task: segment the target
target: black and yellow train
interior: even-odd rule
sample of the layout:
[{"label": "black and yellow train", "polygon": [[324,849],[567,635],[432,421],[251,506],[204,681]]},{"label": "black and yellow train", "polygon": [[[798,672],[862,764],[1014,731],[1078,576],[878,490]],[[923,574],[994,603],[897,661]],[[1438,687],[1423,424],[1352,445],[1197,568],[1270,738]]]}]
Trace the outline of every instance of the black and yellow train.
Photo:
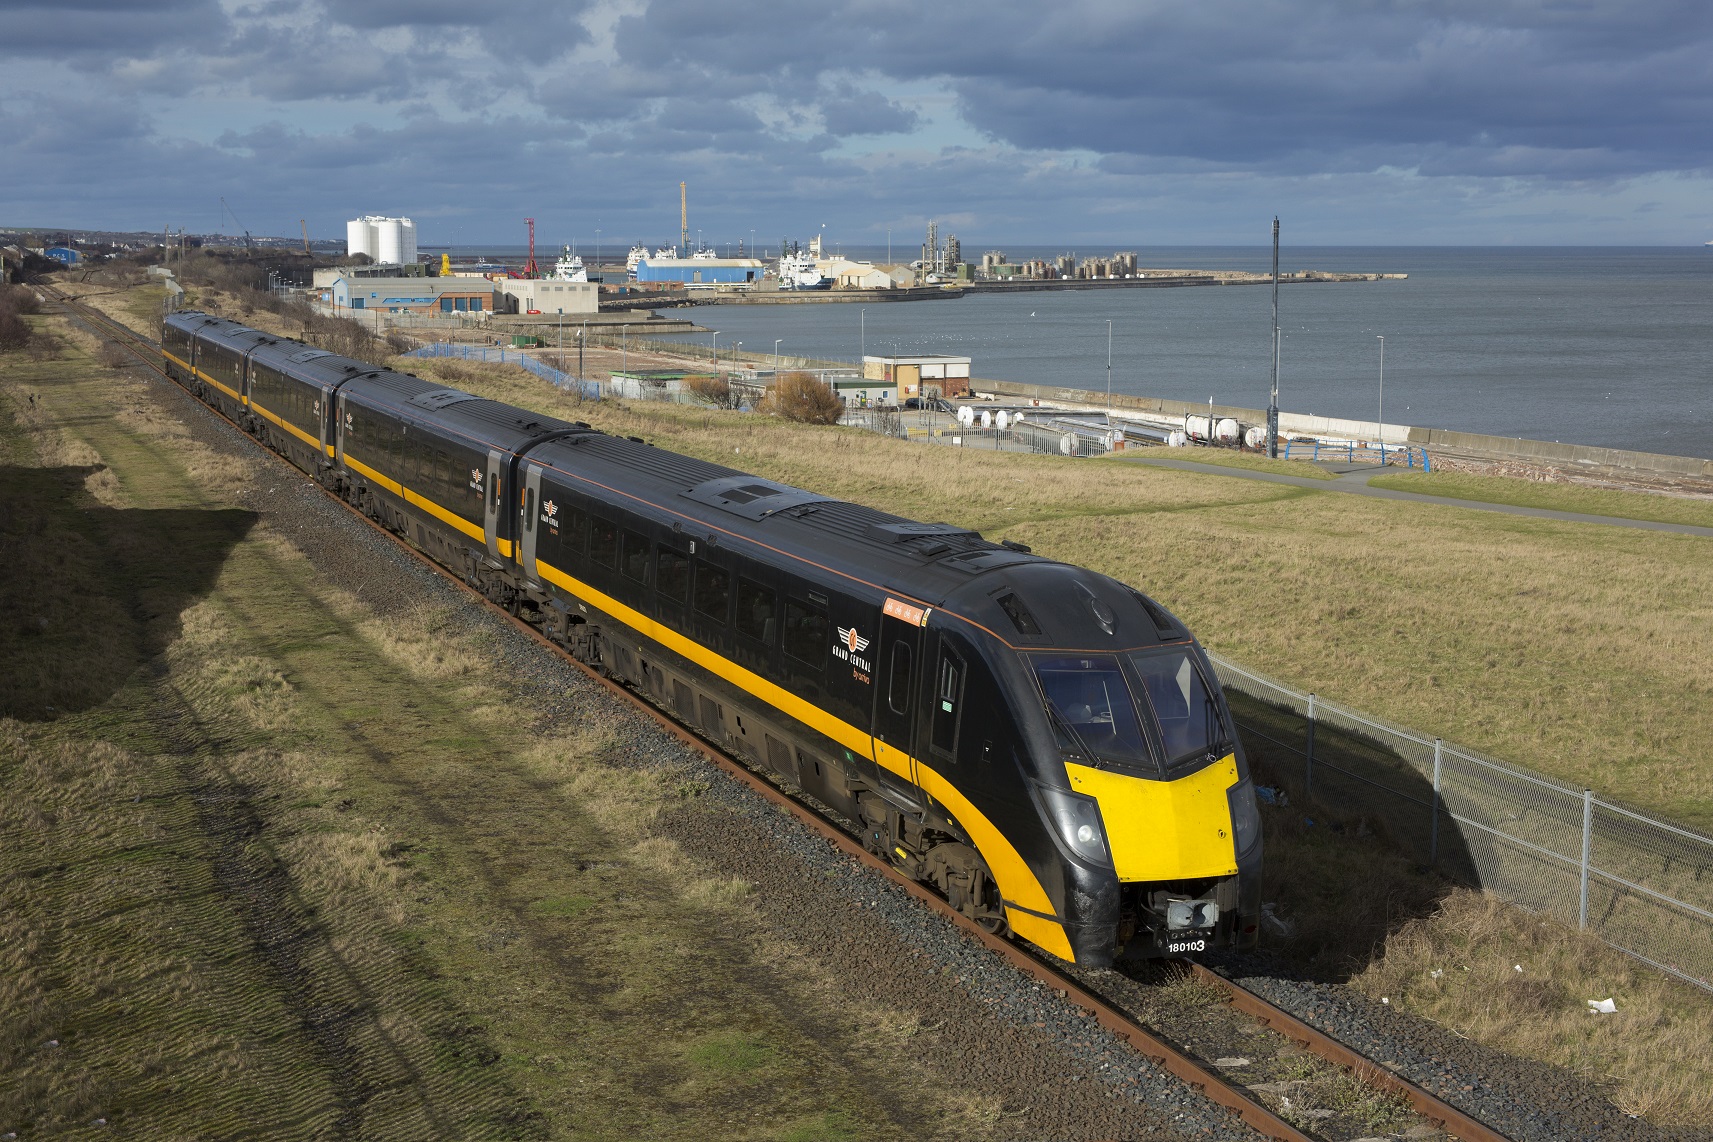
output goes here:
[{"label": "black and yellow train", "polygon": [[171,376],[337,493],[589,662],[650,698],[699,733],[799,787],[859,829],[868,845],[993,931],[1007,930],[1066,960],[1101,966],[1121,956],[1178,955],[1255,940],[1261,851],[1254,794],[1219,684],[1191,632],[1156,602],[1120,582],[954,526],[919,523],[485,399],[205,315],[183,312],[167,319],[162,346]]}]

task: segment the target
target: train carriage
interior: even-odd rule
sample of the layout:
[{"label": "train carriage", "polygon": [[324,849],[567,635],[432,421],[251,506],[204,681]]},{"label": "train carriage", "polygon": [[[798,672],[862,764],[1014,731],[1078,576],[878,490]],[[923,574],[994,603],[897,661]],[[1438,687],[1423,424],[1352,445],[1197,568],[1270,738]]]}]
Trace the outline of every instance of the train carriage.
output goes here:
[{"label": "train carriage", "polygon": [[592,664],[630,685],[692,727],[822,801],[904,872],[937,885],[954,905],[992,930],[1009,930],[1064,958],[1098,966],[1125,955],[1171,955],[1255,941],[1259,914],[1260,831],[1244,758],[1213,671],[1188,629],[1150,598],[1115,580],[947,525],[918,523],[345,359],[192,315],[173,315],[162,341],[172,373],[226,411],[201,365],[248,358],[254,406],[275,415],[239,421],[262,433],[289,428],[288,456],[317,463],[328,485]]}]

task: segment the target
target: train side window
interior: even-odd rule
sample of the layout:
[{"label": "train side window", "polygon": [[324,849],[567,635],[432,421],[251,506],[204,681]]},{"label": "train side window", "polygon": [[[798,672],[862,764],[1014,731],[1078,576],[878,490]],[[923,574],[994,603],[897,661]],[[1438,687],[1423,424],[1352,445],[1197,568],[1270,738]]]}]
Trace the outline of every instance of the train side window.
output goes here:
[{"label": "train side window", "polygon": [[909,644],[902,640],[893,644],[888,687],[888,705],[894,713],[903,714],[909,710],[912,673],[912,656]]},{"label": "train side window", "polygon": [[694,606],[699,613],[723,623],[726,619],[731,579],[729,572],[704,562],[698,562],[695,570]]},{"label": "train side window", "polygon": [[591,519],[589,550],[590,560],[610,568],[616,565],[618,550],[618,529],[615,524],[597,517]]},{"label": "train side window", "polygon": [[662,545],[658,550],[656,578],[656,584],[661,594],[672,601],[681,604],[688,601],[690,586],[690,557]]},{"label": "train side window", "polygon": [[627,530],[622,534],[622,570],[627,577],[639,582],[646,582],[650,552],[650,543],[641,536]]},{"label": "train side window", "polygon": [[771,589],[741,576],[738,581],[735,625],[739,632],[771,645],[776,633],[776,602],[774,593]]},{"label": "train side window", "polygon": [[534,531],[537,512],[536,507],[536,492],[532,487],[525,490],[523,510],[523,525],[525,531]]},{"label": "train side window", "polygon": [[583,510],[573,507],[565,510],[562,516],[560,540],[561,546],[568,550],[582,553],[585,549],[588,516]]},{"label": "train side window", "polygon": [[964,665],[956,654],[943,649],[936,681],[935,703],[932,715],[931,747],[948,755],[955,753],[963,686]]},{"label": "train side window", "polygon": [[792,599],[787,599],[784,610],[783,647],[787,654],[818,671],[824,668],[827,654],[829,621],[825,612]]}]

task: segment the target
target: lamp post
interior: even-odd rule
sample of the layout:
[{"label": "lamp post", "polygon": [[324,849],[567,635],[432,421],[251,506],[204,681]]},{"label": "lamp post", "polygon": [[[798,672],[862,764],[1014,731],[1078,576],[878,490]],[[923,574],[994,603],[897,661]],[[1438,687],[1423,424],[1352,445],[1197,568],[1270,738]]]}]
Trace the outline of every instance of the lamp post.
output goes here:
[{"label": "lamp post", "polygon": [[718,368],[717,339],[720,332],[716,330],[712,332],[712,358],[717,373]]},{"label": "lamp post", "polygon": [[1381,466],[1385,466],[1384,422],[1383,409],[1384,359],[1384,343],[1385,339],[1383,335],[1376,335],[1379,342],[1379,382],[1378,393],[1379,405],[1378,409],[1379,423],[1379,438],[1381,461]]},{"label": "lamp post", "polygon": [[1278,427],[1279,423],[1278,392],[1280,349],[1280,338],[1278,320],[1278,295],[1279,273],[1278,269],[1279,221],[1275,215],[1272,228],[1273,248],[1272,287],[1272,374],[1271,397],[1267,415],[1267,457],[1276,459],[1278,455]]},{"label": "lamp post", "polygon": [[1108,408],[1107,412],[1109,428],[1112,420],[1112,391],[1111,387],[1112,375],[1112,337],[1113,321],[1109,319],[1106,374]]},{"label": "lamp post", "polygon": [[859,358],[866,355],[866,307],[859,308]]},{"label": "lamp post", "polygon": [[775,384],[778,384],[779,374],[779,347],[783,339],[776,339],[774,342],[774,362],[773,379]]},{"label": "lamp post", "polygon": [[626,325],[621,325],[621,372],[628,373],[628,324]]}]

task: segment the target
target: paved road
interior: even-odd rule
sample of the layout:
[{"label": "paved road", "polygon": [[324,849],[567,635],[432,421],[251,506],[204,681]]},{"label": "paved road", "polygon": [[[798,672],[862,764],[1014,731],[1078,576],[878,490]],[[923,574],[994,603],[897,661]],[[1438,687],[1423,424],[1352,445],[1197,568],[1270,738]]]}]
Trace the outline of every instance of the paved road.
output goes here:
[{"label": "paved road", "polygon": [[1713,537],[1713,528],[1692,525],[1640,520],[1477,501],[1370,487],[1366,481],[1383,470],[1377,467],[1358,468],[1328,480],[1235,468],[1172,459],[1140,456],[1124,456],[1125,461],[1235,478],[1256,480],[1329,492],[1338,492],[1392,500],[1424,503],[1562,521],[1586,523]]}]

